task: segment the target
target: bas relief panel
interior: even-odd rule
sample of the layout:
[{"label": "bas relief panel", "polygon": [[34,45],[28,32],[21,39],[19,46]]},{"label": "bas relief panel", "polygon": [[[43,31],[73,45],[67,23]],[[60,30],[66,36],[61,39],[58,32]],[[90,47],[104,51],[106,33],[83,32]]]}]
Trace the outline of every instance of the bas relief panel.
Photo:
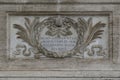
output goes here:
[{"label": "bas relief panel", "polygon": [[8,19],[8,31],[9,29],[8,38],[9,36],[8,47],[9,51],[8,52],[8,57],[11,59],[24,59],[28,58],[32,59],[47,58],[69,58],[92,59],[101,59],[108,58],[110,54],[109,53],[108,39],[109,37],[108,31],[109,25],[109,16],[101,16],[97,15],[93,16],[88,15],[82,15],[71,16],[63,15],[41,16],[18,16],[11,15]]}]

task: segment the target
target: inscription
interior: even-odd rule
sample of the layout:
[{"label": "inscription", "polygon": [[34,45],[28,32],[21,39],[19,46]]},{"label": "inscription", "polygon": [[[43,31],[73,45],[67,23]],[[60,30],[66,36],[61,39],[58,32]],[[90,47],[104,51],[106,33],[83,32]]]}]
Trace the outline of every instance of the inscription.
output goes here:
[{"label": "inscription", "polygon": [[70,50],[74,48],[75,46],[77,41],[77,37],[75,38],[71,37],[57,38],[43,37],[41,37],[41,45],[45,48],[50,51],[57,52],[69,51]]}]

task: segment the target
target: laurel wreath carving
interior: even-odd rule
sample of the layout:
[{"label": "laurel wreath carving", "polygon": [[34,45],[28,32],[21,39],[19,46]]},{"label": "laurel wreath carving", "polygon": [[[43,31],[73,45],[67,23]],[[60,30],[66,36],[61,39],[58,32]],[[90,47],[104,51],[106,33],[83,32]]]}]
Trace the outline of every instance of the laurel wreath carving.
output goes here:
[{"label": "laurel wreath carving", "polygon": [[[16,32],[17,38],[22,40],[28,44],[35,50],[35,54],[37,54],[41,53],[46,56],[51,57],[63,57],[75,55],[77,53],[83,54],[84,50],[84,48],[85,48],[92,42],[96,39],[101,38],[99,39],[103,38],[101,36],[103,33],[105,31],[101,29],[105,27],[105,23],[103,23],[100,21],[94,25],[93,26],[92,18],[90,18],[87,20],[86,20],[83,18],[78,18],[78,20],[76,21],[70,18],[66,17],[65,16],[63,20],[62,18],[62,22],[56,19],[56,17],[50,17],[40,22],[39,19],[39,17],[35,17],[33,21],[32,22],[29,18],[25,17],[25,21],[24,26],[17,24],[13,24],[14,28],[18,30],[17,34]],[[59,55],[59,54],[55,52],[51,52],[42,47],[40,43],[39,44],[40,35],[40,31],[42,31],[42,30],[45,26],[49,29],[46,33],[46,35],[53,36],[61,37],[62,36],[67,36],[72,35],[72,32],[69,30],[72,26],[75,29],[78,35],[78,39],[76,45],[74,49],[69,51],[70,52],[63,54],[65,55]]]}]

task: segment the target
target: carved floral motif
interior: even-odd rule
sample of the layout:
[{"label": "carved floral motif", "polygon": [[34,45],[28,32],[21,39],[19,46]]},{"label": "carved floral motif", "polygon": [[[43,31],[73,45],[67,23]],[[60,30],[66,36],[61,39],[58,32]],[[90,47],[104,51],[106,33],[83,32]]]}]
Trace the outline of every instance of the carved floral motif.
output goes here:
[{"label": "carved floral motif", "polygon": [[[105,23],[103,23],[100,21],[94,25],[93,26],[92,18],[90,18],[87,20],[86,20],[83,18],[78,18],[78,20],[77,21],[68,17],[63,17],[59,16],[57,17],[51,17],[47,18],[42,21],[39,21],[39,17],[35,17],[33,21],[26,17],[24,18],[25,20],[24,26],[22,26],[18,24],[13,24],[14,28],[19,30],[16,34],[18,39],[21,39],[30,46],[32,47],[32,51],[35,55],[36,56],[38,54],[42,54],[48,57],[61,58],[65,57],[69,57],[75,55],[79,53],[80,54],[84,54],[84,52],[89,44],[96,40],[94,39],[99,39],[103,38],[101,36],[103,33],[105,31],[101,29],[105,27]],[[40,32],[46,27],[48,29],[45,34],[52,37],[56,37],[60,38],[64,36],[64,37],[71,36],[73,34],[71,30],[69,29],[73,28],[76,32],[78,36],[78,38],[75,47],[73,49],[66,52],[63,52],[63,54],[56,52],[49,51],[44,48],[39,41],[40,41],[40,37],[41,33]],[[91,50],[93,50],[93,48],[99,48],[99,50],[100,50],[98,55],[103,54],[102,51],[104,49],[100,49],[103,47],[101,46],[92,46]],[[92,55],[95,53],[90,53],[89,51],[88,55]],[[22,46],[22,48],[26,49],[26,46]],[[30,56],[30,54],[26,55],[24,56]],[[16,47],[16,51],[17,50],[19,54],[19,52]],[[17,55],[17,52],[16,53]]]}]

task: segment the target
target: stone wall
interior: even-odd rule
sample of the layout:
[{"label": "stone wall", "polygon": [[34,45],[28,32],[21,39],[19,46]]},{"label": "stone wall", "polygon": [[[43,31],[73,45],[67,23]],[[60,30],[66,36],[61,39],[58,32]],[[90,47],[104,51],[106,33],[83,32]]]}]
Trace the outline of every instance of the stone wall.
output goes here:
[{"label": "stone wall", "polygon": [[[119,80],[120,74],[120,48],[119,41],[120,41],[119,37],[120,15],[120,1],[118,0],[65,0],[0,0],[0,80],[20,80],[18,79],[28,80],[79,80]],[[18,42],[13,40],[16,38],[13,36],[9,36],[16,30],[12,28],[13,24],[22,24],[23,27],[24,25],[24,17],[25,17],[29,18],[32,22],[33,18],[31,17],[37,17],[35,16],[45,19],[49,18],[49,16],[53,16],[56,22],[56,26],[61,26],[57,24],[59,24],[63,25],[62,21],[67,19],[65,18],[68,17],[68,21],[66,24],[70,22],[71,20],[71,23],[69,24],[72,28],[77,22],[77,18],[81,17],[85,19],[86,21],[89,20],[89,17],[92,17],[93,22],[93,26],[94,24],[100,21],[103,23],[107,24],[106,29],[103,29],[105,32],[102,37],[102,41],[99,41],[99,39],[97,39],[98,43],[102,45],[103,49],[107,47],[106,56],[108,57],[92,57],[88,57],[86,58],[84,54],[78,54],[77,57],[72,55],[72,58],[66,58],[65,59],[63,55],[59,55],[56,51],[57,56],[52,54],[54,53],[49,54],[49,51],[42,49],[44,54],[46,58],[37,56],[38,59],[32,57],[14,56],[11,57],[11,53],[12,49],[14,52],[14,47],[11,46],[13,46]],[[57,21],[58,18],[55,17],[58,16],[62,16],[62,20],[61,18]],[[74,52],[76,53],[77,49],[73,50],[73,54]],[[65,52],[66,56],[70,52]],[[75,48],[79,48],[79,44],[78,46]],[[71,19],[74,21],[72,23]],[[64,25],[63,30],[65,30]],[[53,58],[48,58],[52,56]],[[39,26],[36,28],[39,29]],[[68,29],[67,29],[69,32],[69,27]],[[52,48],[48,48],[46,49],[50,49]],[[91,48],[91,45],[90,47],[87,48]]]}]

